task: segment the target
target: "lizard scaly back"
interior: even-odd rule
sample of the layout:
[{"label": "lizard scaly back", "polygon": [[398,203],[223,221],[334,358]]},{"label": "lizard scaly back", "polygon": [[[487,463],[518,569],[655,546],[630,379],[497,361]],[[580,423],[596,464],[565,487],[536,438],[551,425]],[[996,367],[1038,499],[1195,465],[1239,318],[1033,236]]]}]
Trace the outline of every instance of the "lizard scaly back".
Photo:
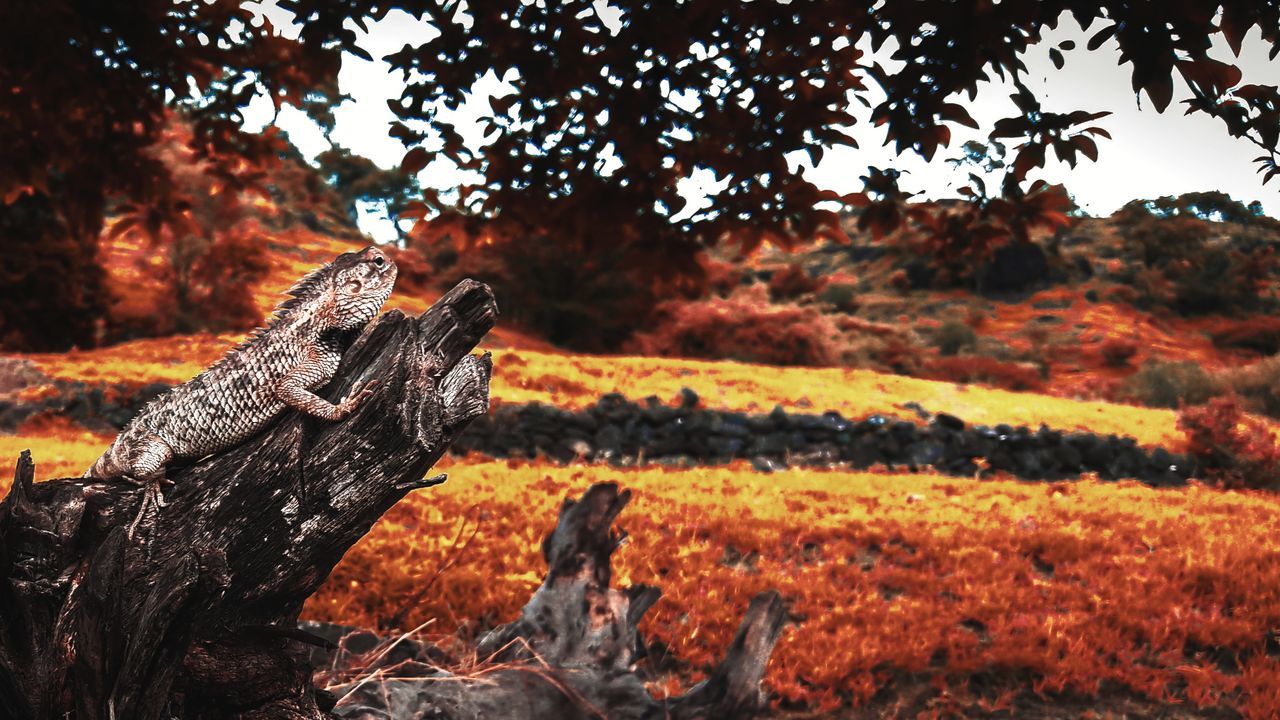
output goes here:
[{"label": "lizard scaly back", "polygon": [[255,434],[289,406],[331,421],[347,415],[369,390],[359,391],[335,406],[312,392],[331,380],[341,360],[342,338],[374,318],[390,294],[396,277],[395,263],[374,245],[359,252],[340,255],[334,261],[306,275],[288,291],[290,298],[279,305],[269,323],[193,379],[164,393],[146,406],[125,428],[85,476],[104,478],[124,477],[144,483],[163,476],[164,465],[174,458],[197,458],[231,447]]}]

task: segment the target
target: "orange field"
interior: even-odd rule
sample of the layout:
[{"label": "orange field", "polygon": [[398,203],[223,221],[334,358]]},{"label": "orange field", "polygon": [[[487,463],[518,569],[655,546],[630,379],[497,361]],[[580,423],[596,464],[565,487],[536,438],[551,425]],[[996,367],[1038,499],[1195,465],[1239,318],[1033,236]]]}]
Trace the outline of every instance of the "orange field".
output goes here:
[{"label": "orange field", "polygon": [[[682,471],[540,466],[521,463],[465,462],[450,467],[451,480],[439,489],[418,492],[397,507],[351,552],[306,610],[311,617],[370,626],[400,610],[399,603],[456,556],[457,561],[404,620],[408,628],[434,618],[435,632],[513,618],[541,578],[540,538],[552,527],[561,497],[579,494],[593,482],[616,481],[637,495],[619,522],[633,538],[617,557],[618,584],[645,583],[662,587],[664,596],[641,630],[669,645],[691,671],[678,679],[690,682],[726,647],[751,596],[770,587],[782,592],[796,621],[779,645],[766,682],[778,700],[825,708],[866,702],[897,671],[955,676],[992,669],[1030,669],[1037,691],[1074,690],[1091,693],[1110,680],[1158,700],[1209,705],[1230,699],[1256,718],[1280,714],[1280,662],[1262,652],[1268,633],[1280,625],[1280,546],[1269,529],[1280,519],[1280,499],[1263,494],[1223,493],[1197,486],[1164,492],[1131,483],[1033,484],[1003,480],[981,482],[933,476],[793,470],[764,476],[742,467]],[[1218,649],[1241,656],[1239,673],[1222,671],[1209,656]]]},{"label": "orange field", "polygon": [[[775,652],[766,682],[777,703],[823,709],[864,702],[901,672],[935,677],[963,699],[967,675],[987,671],[1029,671],[1037,692],[1067,690],[1088,694],[1110,682],[1163,702],[1236,705],[1250,718],[1280,714],[1280,661],[1263,651],[1280,621],[1280,545],[1271,530],[1280,518],[1280,498],[1256,492],[1225,492],[1198,486],[1159,491],[1129,482],[1040,484],[905,474],[794,470],[763,475],[744,466],[691,470],[641,469],[448,460],[449,483],[411,495],[396,507],[347,556],[306,608],[306,617],[372,627],[398,613],[427,582],[431,592],[407,608],[402,624],[407,630],[430,620],[432,633],[465,632],[513,618],[541,579],[540,540],[552,527],[561,498],[582,493],[593,482],[616,481],[636,494],[620,521],[632,539],[616,556],[617,584],[646,583],[662,587],[665,596],[641,626],[646,635],[668,644],[683,667],[656,687],[669,692],[696,680],[727,645],[752,594],[773,587],[784,594],[794,621]],[[44,437],[0,437],[0,455],[13,458],[21,447],[32,447],[39,479],[78,472],[109,438],[54,428]],[[1239,668],[1222,666],[1222,656],[1235,658]]]}]

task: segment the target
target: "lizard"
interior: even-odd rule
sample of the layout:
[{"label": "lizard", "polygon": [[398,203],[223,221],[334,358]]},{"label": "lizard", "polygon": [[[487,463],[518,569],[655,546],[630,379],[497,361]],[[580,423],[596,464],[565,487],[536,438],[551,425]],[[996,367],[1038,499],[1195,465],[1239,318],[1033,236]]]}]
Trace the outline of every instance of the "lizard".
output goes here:
[{"label": "lizard", "polygon": [[290,297],[278,305],[269,321],[200,374],[154,398],[128,423],[105,452],[83,476],[87,478],[125,480],[146,487],[138,512],[126,534],[130,541],[150,506],[166,507],[161,486],[172,483],[165,477],[166,466],[175,459],[196,459],[230,448],[253,436],[288,408],[328,421],[342,420],[370,395],[376,381],[370,381],[334,405],[313,392],[333,379],[342,358],[343,339],[373,320],[391,294],[398,271],[392,258],[372,244],[360,251],[345,253],[306,275],[285,293]]}]

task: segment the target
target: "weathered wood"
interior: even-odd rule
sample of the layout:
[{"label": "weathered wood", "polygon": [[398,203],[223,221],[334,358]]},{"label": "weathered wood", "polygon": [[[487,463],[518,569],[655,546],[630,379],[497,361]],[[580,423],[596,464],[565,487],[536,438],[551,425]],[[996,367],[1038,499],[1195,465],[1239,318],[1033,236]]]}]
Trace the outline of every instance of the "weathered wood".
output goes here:
[{"label": "weathered wood", "polygon": [[295,658],[297,614],[344,554],[384,512],[414,489],[433,483],[423,477],[465,425],[488,410],[489,358],[468,355],[494,322],[496,308],[487,286],[464,280],[418,319],[390,311],[369,326],[349,349],[334,381],[319,394],[332,400],[375,378],[376,392],[345,420],[332,424],[290,413],[241,446],[189,464],[169,467],[168,506],[142,523],[136,541],[126,541],[125,530],[137,511],[144,491],[128,483],[69,478],[34,484],[34,465],[28,452],[20,458],[13,487],[0,507],[0,714],[16,718],[148,719],[166,717],[323,718],[333,699],[311,687],[310,668]]},{"label": "weathered wood", "polygon": [[611,588],[610,558],[626,536],[613,530],[613,522],[631,497],[612,483],[592,486],[579,501],[566,500],[556,527],[542,544],[548,573],[516,621],[489,632],[477,645],[483,664],[466,676],[455,676],[411,657],[392,667],[366,668],[367,676],[333,688],[342,699],[334,713],[352,720],[382,720],[386,718],[430,718],[434,720],[676,720],[749,718],[763,707],[759,683],[786,616],[777,592],[762,593],[753,600],[727,656],[706,680],[682,697],[660,700],[649,695],[636,665],[643,651],[635,626],[661,594],[655,587],[639,586],[623,590]]}]

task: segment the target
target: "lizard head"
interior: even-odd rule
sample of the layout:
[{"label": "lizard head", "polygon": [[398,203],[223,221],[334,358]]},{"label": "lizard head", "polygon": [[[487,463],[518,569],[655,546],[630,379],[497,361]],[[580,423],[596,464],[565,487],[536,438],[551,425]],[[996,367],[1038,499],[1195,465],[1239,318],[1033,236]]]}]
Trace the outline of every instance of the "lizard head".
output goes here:
[{"label": "lizard head", "polygon": [[397,268],[393,260],[378,247],[371,245],[358,252],[346,253],[338,256],[331,265],[330,289],[334,296],[333,319],[336,327],[347,329],[359,327],[373,319],[391,294],[397,275]]}]

